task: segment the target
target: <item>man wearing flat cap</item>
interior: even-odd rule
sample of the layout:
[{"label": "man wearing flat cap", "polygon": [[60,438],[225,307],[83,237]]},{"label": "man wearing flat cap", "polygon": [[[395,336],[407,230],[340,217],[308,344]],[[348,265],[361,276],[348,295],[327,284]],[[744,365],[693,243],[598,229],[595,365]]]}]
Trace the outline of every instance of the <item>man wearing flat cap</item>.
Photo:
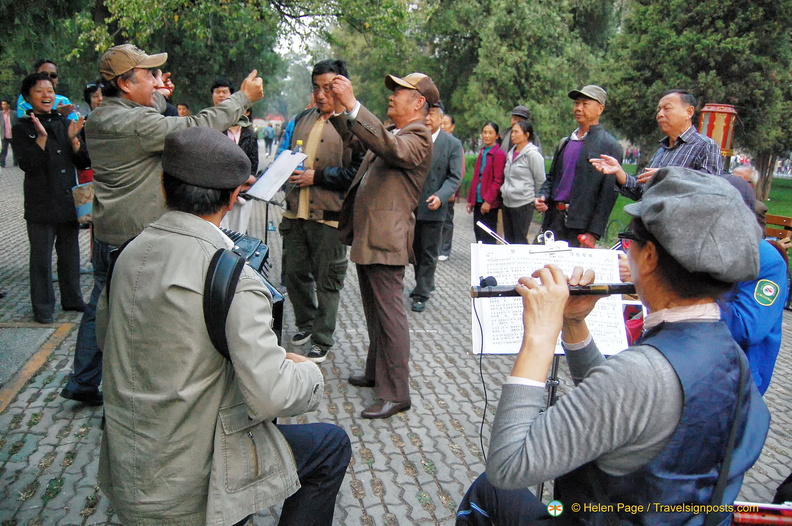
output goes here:
[{"label": "man wearing flat cap", "polygon": [[[511,133],[512,129],[517,122],[526,121],[531,122],[532,113],[528,107],[523,105],[518,105],[513,108],[511,115],[511,121],[510,126],[501,133],[501,149],[505,152],[509,152],[513,145],[511,142]],[[534,134],[532,140],[541,153],[541,146],[538,135]]]},{"label": "man wearing flat cap", "polygon": [[123,248],[112,269],[112,284],[102,296],[97,319],[97,336],[104,354],[105,431],[101,447],[98,480],[123,524],[243,524],[250,515],[285,500],[280,521],[287,524],[332,524],[335,500],[350,458],[350,443],[344,430],[330,424],[278,425],[272,420],[315,410],[324,391],[322,373],[312,361],[281,349],[271,328],[273,300],[261,277],[246,264],[238,280],[226,322],[228,359],[215,348],[204,323],[203,298],[207,270],[216,251],[234,246],[218,227],[221,219],[231,209],[250,172],[250,162],[244,152],[219,131],[198,126],[170,133],[164,142],[162,185],[168,211]]},{"label": "man wearing flat cap", "polygon": [[160,188],[161,160],[165,136],[174,131],[196,126],[205,126],[222,131],[237,123],[251,104],[263,97],[262,81],[253,70],[243,82],[240,90],[223,103],[187,117],[164,117],[165,99],[157,90],[158,82],[153,73],[167,61],[167,53],[149,55],[130,43],[110,48],[100,59],[99,68],[103,81],[103,104],[91,114],[90,123],[85,129],[87,141],[90,145],[95,195],[93,208],[94,244],[93,249],[94,285],[90,300],[81,322],[75,350],[74,369],[60,396],[88,404],[97,405],[103,403],[99,387],[101,380],[102,360],[95,336],[95,312],[98,298],[104,286],[111,251],[135,236],[164,213],[165,204]]},{"label": "man wearing flat cap", "polygon": [[598,124],[606,102],[606,91],[598,85],[587,85],[581,89],[570,91],[568,97],[574,101],[574,115],[579,127],[568,137],[563,138],[555,153],[548,177],[540,190],[534,203],[537,210],[545,213],[542,225],[542,231],[552,230],[556,238],[566,241],[572,246],[593,247],[598,239],[604,234],[610,214],[617,198],[614,175],[599,172],[588,160],[605,154],[616,158],[621,162],[623,150],[618,141]]},{"label": "man wearing flat cap", "polygon": [[432,162],[432,133],[424,124],[430,107],[439,101],[439,93],[431,78],[421,73],[413,73],[403,78],[388,75],[384,83],[393,92],[389,99],[387,114],[395,126],[387,128],[368,110],[357,101],[350,80],[338,75],[332,83],[339,114],[330,120],[346,142],[356,136],[368,150],[344,200],[339,219],[339,234],[343,242],[351,246],[351,259],[356,265],[370,341],[364,375],[350,377],[349,382],[356,387],[373,387],[379,401],[361,412],[362,418],[387,418],[411,407],[408,364],[410,347],[406,308],[402,299],[405,266],[414,261],[412,245],[416,219],[413,212],[416,208]]}]

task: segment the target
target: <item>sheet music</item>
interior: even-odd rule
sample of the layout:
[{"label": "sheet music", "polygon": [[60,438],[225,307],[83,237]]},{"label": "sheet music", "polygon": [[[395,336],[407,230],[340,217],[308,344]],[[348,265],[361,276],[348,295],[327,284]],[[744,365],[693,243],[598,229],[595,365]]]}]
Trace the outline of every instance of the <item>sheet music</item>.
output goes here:
[{"label": "sheet music", "polygon": [[[618,252],[604,249],[583,249],[575,248],[550,251],[540,245],[495,245],[473,244],[471,248],[471,285],[478,286],[480,277],[494,276],[500,286],[515,284],[520,277],[527,276],[547,264],[556,264],[569,276],[575,265],[594,270],[597,283],[620,283],[618,267]],[[521,298],[510,297],[506,298],[483,298],[474,300],[484,337],[483,354],[515,354],[519,352],[523,334]],[[621,296],[616,295],[601,299],[587,319],[587,324],[601,352],[608,355],[617,353],[628,347],[623,317]],[[473,353],[481,353],[481,332],[474,313],[472,317],[472,329]],[[556,354],[564,354],[559,339],[556,348]]]},{"label": "sheet music", "polygon": [[265,201],[270,201],[288,179],[297,167],[307,156],[303,153],[284,150],[269,166],[256,182],[246,193],[255,198]]}]

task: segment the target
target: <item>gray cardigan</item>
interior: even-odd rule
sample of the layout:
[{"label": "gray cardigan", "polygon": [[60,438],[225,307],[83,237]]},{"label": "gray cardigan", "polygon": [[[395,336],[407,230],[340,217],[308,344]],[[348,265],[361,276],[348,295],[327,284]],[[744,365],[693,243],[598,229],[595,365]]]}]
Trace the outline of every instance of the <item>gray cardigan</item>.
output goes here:
[{"label": "gray cardigan", "polygon": [[544,413],[546,396],[544,387],[504,384],[494,423],[486,469],[487,476],[494,485],[506,489],[515,489],[533,485],[555,478],[594,460],[604,472],[618,476],[633,472],[650,461],[667,445],[681,418],[684,397],[678,378],[672,366],[658,350],[650,346],[635,346],[605,360],[592,340],[584,349],[565,352],[576,388],[563,396]]},{"label": "gray cardigan", "polygon": [[504,206],[511,208],[517,208],[533,202],[546,179],[544,165],[544,159],[536,145],[529,143],[514,157],[514,146],[508,153],[504,173],[504,182],[500,189]]}]

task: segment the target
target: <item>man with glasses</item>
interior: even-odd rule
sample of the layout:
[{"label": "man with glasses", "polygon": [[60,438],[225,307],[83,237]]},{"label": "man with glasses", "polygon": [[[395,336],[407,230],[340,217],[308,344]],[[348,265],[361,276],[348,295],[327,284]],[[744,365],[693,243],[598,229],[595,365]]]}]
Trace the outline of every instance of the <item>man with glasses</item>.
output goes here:
[{"label": "man with glasses", "polygon": [[110,48],[100,59],[99,68],[102,77],[104,98],[102,105],[93,112],[84,130],[90,145],[95,194],[93,209],[94,241],[93,251],[94,285],[90,301],[83,316],[77,338],[73,373],[60,396],[91,405],[101,405],[104,399],[98,389],[102,373],[102,356],[96,341],[95,323],[97,302],[106,280],[110,252],[136,236],[165,212],[165,203],[161,188],[161,159],[166,135],[174,131],[195,126],[209,127],[222,131],[236,123],[251,104],[263,97],[262,79],[253,70],[243,82],[240,90],[223,103],[206,109],[191,117],[167,117],[162,115],[166,100],[157,90],[158,84],[153,72],[167,61],[167,53],[149,55],[129,43]]},{"label": "man with glasses", "polygon": [[[34,72],[45,73],[52,79],[53,88],[57,90],[59,80],[59,76],[57,66],[52,60],[46,59],[41,59],[35,63],[33,68]],[[74,111],[75,107],[66,96],[55,94],[55,107],[59,112],[70,120],[77,121],[80,116]],[[20,94],[17,103],[17,117],[24,117],[32,107]]]},{"label": "man with glasses", "polygon": [[355,143],[345,146],[343,139],[329,121],[333,115],[336,105],[331,84],[337,75],[348,76],[344,62],[339,60],[324,60],[315,65],[312,72],[312,89],[316,106],[297,115],[289,147],[294,149],[300,140],[307,156],[304,170],[296,170],[290,179],[292,186],[287,196],[287,208],[280,226],[286,256],[285,261],[286,286],[294,309],[298,331],[291,339],[292,345],[301,345],[311,340],[311,349],[306,356],[318,364],[325,360],[329,349],[334,343],[333,335],[336,323],[340,295],[347,269],[347,249],[339,240],[337,229],[340,209],[345,194],[355,176],[363,158],[364,150]]}]

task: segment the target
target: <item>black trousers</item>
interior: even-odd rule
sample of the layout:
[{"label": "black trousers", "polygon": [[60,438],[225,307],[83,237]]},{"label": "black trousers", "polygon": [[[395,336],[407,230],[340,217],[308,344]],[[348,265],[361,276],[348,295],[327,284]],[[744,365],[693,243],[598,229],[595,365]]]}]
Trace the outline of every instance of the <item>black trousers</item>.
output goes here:
[{"label": "black trousers", "polygon": [[10,139],[2,138],[2,149],[0,152],[0,167],[5,167],[6,159],[9,147],[11,141]]},{"label": "black trousers", "polygon": [[27,229],[30,246],[30,259],[29,263],[31,303],[35,317],[44,319],[53,317],[55,302],[54,287],[52,281],[52,251],[54,246],[58,259],[57,266],[59,287],[61,295],[61,304],[64,309],[84,307],[80,284],[79,224],[75,221],[60,223],[38,223],[27,221]]},{"label": "black trousers", "polygon": [[477,221],[481,221],[493,231],[497,231],[498,213],[498,208],[490,209],[488,213],[483,213],[481,210],[482,203],[476,203],[473,214],[474,216],[474,233],[477,242],[482,242],[485,244],[498,244],[497,240],[476,225]]},{"label": "black trousers", "polygon": [[555,240],[563,240],[568,242],[570,247],[580,247],[580,242],[577,237],[581,234],[585,234],[585,230],[579,229],[570,229],[566,227],[565,220],[566,212],[550,207],[546,213],[546,214],[550,214],[550,217],[547,228],[542,230],[549,230],[553,231]]},{"label": "black trousers", "polygon": [[416,222],[413,249],[416,260],[414,267],[416,283],[415,289],[411,292],[410,297],[425,302],[435,288],[434,279],[442,238],[443,221],[420,221]]},{"label": "black trousers", "polygon": [[454,228],[454,220],[455,202],[451,201],[443,205],[447,207],[446,215],[442,232],[442,238],[440,250],[440,255],[449,256],[451,252]]},{"label": "black trousers", "polygon": [[528,244],[527,238],[530,225],[533,217],[534,207],[532,202],[522,206],[514,208],[503,206],[503,218],[504,238],[511,244]]}]

